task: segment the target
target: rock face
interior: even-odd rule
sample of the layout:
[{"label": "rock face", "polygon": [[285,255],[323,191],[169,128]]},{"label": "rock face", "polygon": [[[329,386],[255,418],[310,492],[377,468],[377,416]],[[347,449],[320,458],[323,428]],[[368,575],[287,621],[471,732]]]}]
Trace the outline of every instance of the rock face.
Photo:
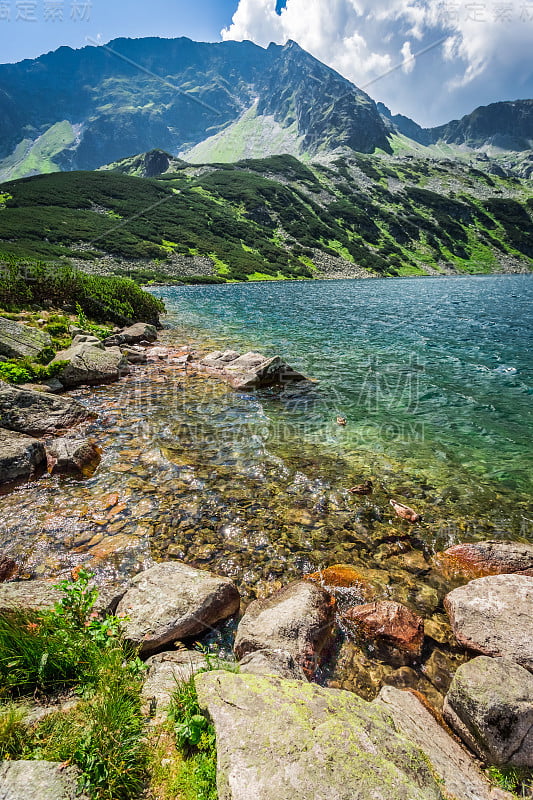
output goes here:
[{"label": "rock face", "polygon": [[215,351],[204,358],[193,366],[199,369],[218,376],[228,381],[235,389],[244,391],[290,383],[306,381],[306,377],[296,371],[278,356],[268,358],[261,354],[252,352],[240,355],[234,351],[219,352]]},{"label": "rock face", "polygon": [[39,441],[27,436],[0,428],[0,483],[5,483],[11,481],[30,478],[45,459],[44,445]]},{"label": "rock face", "polygon": [[420,656],[424,637],[424,624],[422,618],[414,614],[406,607],[396,602],[383,600],[355,607],[344,613],[343,618],[350,628],[367,639],[380,640],[414,657]]},{"label": "rock face", "polygon": [[124,626],[126,638],[140,646],[141,652],[148,653],[166,644],[202,633],[218,622],[232,615],[239,609],[240,599],[238,592],[231,580],[198,570],[178,562],[168,562],[158,564],[135,577],[117,609],[117,614],[128,618]]},{"label": "rock face", "polygon": [[442,554],[440,559],[444,566],[448,566],[457,571],[475,577],[480,577],[494,574],[513,573],[530,571],[533,576],[533,545],[518,542],[496,541],[479,542],[455,545],[449,548]]},{"label": "rock face", "polygon": [[47,333],[32,327],[25,325],[0,317],[0,355],[9,358],[35,358],[46,348],[51,346],[52,342],[50,337]]},{"label": "rock face", "polygon": [[485,655],[509,657],[533,672],[533,577],[513,574],[514,575],[498,575],[480,578],[454,590],[446,596],[444,604],[449,616],[454,633],[459,643],[469,649]]},{"label": "rock face", "polygon": [[78,787],[80,775],[79,770],[71,765],[66,767],[60,763],[44,761],[5,761],[0,766],[0,800],[88,800],[86,795],[79,792]]},{"label": "rock face", "polygon": [[276,675],[283,678],[298,680],[306,680],[306,676],[301,666],[297,663],[292,655],[286,651],[278,650],[265,649],[252,652],[245,656],[239,663],[239,672],[243,674],[266,675]]},{"label": "rock face", "polygon": [[137,344],[143,341],[148,342],[156,341],[157,337],[157,329],[152,325],[145,323],[139,322],[125,329],[120,332],[109,337],[105,341],[106,347],[125,344]]},{"label": "rock face", "polygon": [[2,427],[17,432],[37,436],[64,430],[87,420],[91,415],[85,407],[74,399],[67,397],[57,397],[51,394],[16,388],[0,381],[0,418],[2,422]]},{"label": "rock face", "polygon": [[46,443],[46,455],[49,474],[89,474],[93,472],[100,460],[101,451],[94,443],[84,439],[63,437]]},{"label": "rock face", "polygon": [[247,654],[260,650],[281,650],[290,654],[309,678],[316,670],[323,648],[330,639],[334,622],[334,603],[325,591],[311,583],[299,581],[290,584],[267,598],[254,601],[249,605],[238,627],[234,647],[237,658],[241,659]]},{"label": "rock face", "polygon": [[52,363],[64,361],[68,362],[58,375],[59,380],[67,387],[72,387],[84,384],[89,385],[113,382],[119,379],[122,375],[128,373],[127,360],[118,347],[113,347],[102,349],[90,343],[86,344],[82,343],[71,347],[66,350],[57,353]]},{"label": "rock face", "polygon": [[199,703],[213,720],[216,732],[218,764],[217,784],[219,800],[293,800],[299,798],[314,800],[442,800],[444,796],[438,782],[420,749],[394,730],[389,714],[380,707],[366,702],[352,693],[323,688],[306,682],[285,680],[275,677],[211,672],[195,676]]},{"label": "rock face", "polygon": [[467,752],[436,720],[414,693],[394,688],[386,685],[372,704],[381,706],[392,718],[395,729],[423,751],[437,775],[441,778],[447,797],[459,800],[488,800],[496,797],[484,775]]},{"label": "rock face", "polygon": [[533,767],[533,676],[525,669],[509,659],[480,656],[459,667],[453,679],[444,703],[444,716],[446,720],[464,742],[488,764]]},{"label": "rock face", "polygon": [[206,668],[206,660],[201,652],[183,649],[173,652],[164,652],[150,657],[146,663],[148,669],[142,691],[142,696],[145,712],[156,721],[163,721],[170,705],[172,694],[175,690],[178,683],[187,681],[200,670]]}]

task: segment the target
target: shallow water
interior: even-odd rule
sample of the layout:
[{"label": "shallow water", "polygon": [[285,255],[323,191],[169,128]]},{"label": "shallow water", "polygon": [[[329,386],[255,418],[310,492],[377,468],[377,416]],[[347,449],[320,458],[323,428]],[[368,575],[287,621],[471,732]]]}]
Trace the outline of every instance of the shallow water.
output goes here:
[{"label": "shallow water", "polygon": [[[533,514],[528,489],[531,477],[531,445],[527,429],[531,389],[531,321],[527,315],[533,292],[529,277],[265,284],[161,289],[174,328],[161,334],[163,345],[249,349],[281,353],[291,364],[319,381],[311,393],[243,394],[205,376],[192,375],[170,362],[136,368],[120,383],[72,393],[101,414],[89,430],[105,454],[94,476],[81,481],[47,476],[0,495],[0,553],[15,557],[27,577],[57,574],[83,562],[100,575],[124,577],[160,559],[174,558],[233,577],[245,599],[267,595],[292,579],[335,563],[351,563],[375,585],[379,596],[404,602],[431,622],[442,645],[433,643],[408,679],[439,705],[445,664],[462,657],[445,645],[449,630],[442,614],[442,598],[460,580],[441,573],[433,554],[458,541],[489,538],[531,539]],[[405,682],[406,675],[345,639],[331,669],[336,684],[372,697],[383,680]],[[395,517],[387,501],[391,495],[423,512],[423,522],[413,527]],[[370,477],[376,488],[371,497],[351,496],[346,489]],[[337,413],[349,419],[345,428],[335,424]],[[440,654],[437,668],[431,666],[434,651]]]}]

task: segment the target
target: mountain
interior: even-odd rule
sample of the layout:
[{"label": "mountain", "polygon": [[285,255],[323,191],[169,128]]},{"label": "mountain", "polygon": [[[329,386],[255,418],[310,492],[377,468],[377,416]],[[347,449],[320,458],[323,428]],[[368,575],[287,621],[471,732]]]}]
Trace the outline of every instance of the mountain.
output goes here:
[{"label": "mountain", "polygon": [[[17,258],[32,256],[50,261],[70,260],[87,272],[128,274],[142,279],[227,280],[441,274],[471,272],[530,271],[533,265],[533,202],[528,185],[517,178],[488,174],[482,158],[473,165],[461,161],[354,154],[322,164],[304,164],[290,155],[240,161],[234,164],[190,165],[160,150],[125,159],[100,171],[60,172],[7,182],[0,186],[0,253]],[[155,177],[156,168],[165,170]]]},{"label": "mountain", "polygon": [[284,46],[271,44],[266,50],[249,42],[197,43],[186,38],[172,39],[149,38],[141,39],[118,39],[105,46],[90,46],[76,51],[64,46],[39,58],[0,66],[0,179],[57,170],[92,169],[128,156],[160,147],[176,155],[246,120],[259,133],[264,155],[278,151],[271,130],[284,132],[294,152],[309,154],[344,147],[369,154],[379,148],[390,153],[387,130],[372,98],[290,41]]},{"label": "mountain", "polygon": [[378,103],[377,107],[389,131],[395,131],[425,146],[442,143],[492,152],[503,151],[530,151],[533,147],[533,100],[520,100],[499,102],[477,108],[471,113],[441,126],[430,128],[423,128],[411,119],[401,114],[392,115],[389,109],[382,103]]}]

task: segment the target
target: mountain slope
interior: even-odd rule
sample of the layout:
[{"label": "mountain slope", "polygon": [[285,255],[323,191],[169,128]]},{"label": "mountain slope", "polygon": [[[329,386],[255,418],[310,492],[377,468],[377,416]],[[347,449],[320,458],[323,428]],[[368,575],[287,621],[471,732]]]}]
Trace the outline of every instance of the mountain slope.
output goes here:
[{"label": "mountain slope", "polygon": [[[108,46],[73,49],[65,47],[34,60],[0,66],[0,159],[0,179],[56,169],[90,169],[156,147],[177,154],[194,146],[236,122],[248,110],[256,107],[258,117],[272,118],[281,128],[293,130],[298,152],[312,153],[344,146],[363,152],[390,150],[385,127],[373,101],[355,86],[292,42],[263,49],[249,42],[198,43],[187,39],[117,39]],[[73,132],[69,141],[59,142],[41,166],[14,159],[14,152],[25,142],[25,151],[59,123]]]},{"label": "mountain slope", "polygon": [[[424,159],[355,155],[324,165],[307,165],[288,155],[224,165],[188,165],[160,151],[123,160],[111,169],[94,172],[56,173],[4,183],[0,188],[0,251],[15,256],[35,256],[49,260],[69,258],[88,271],[137,273],[141,278],[207,276],[233,280],[288,277],[296,278],[508,271],[529,271],[533,263],[532,202],[527,185],[518,179],[496,176],[465,163]],[[156,178],[135,177],[153,170],[156,163],[168,170]]]}]

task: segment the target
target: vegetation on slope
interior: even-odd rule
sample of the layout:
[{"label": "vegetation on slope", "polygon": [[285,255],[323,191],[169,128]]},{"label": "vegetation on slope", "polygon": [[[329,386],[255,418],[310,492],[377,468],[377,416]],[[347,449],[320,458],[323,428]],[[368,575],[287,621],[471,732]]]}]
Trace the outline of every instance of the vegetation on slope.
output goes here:
[{"label": "vegetation on slope", "polygon": [[9,182],[0,187],[0,248],[14,255],[58,260],[73,257],[89,266],[106,255],[124,263],[113,268],[136,272],[145,279],[168,273],[175,256],[209,256],[219,276],[226,280],[243,280],[249,277],[313,278],[318,254],[337,256],[377,275],[423,274],[427,266],[438,271],[446,267],[465,272],[489,272],[498,267],[499,259],[506,255],[532,263],[532,205],[527,203],[527,189],[518,179],[495,176],[468,164],[444,160],[358,156],[338,159],[328,166],[306,166],[290,155],[200,167],[190,166],[151,179],[129,176],[123,159],[120,171],[57,173]]}]

